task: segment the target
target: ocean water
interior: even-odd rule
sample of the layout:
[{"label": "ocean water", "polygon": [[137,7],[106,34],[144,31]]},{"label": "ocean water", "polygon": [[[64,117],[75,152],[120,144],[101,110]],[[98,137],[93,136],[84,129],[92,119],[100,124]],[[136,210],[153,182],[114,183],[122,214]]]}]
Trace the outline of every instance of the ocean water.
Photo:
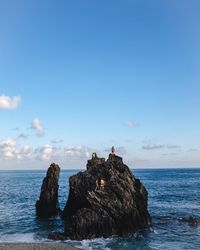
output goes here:
[{"label": "ocean water", "polygon": [[[200,224],[194,227],[181,219],[192,216],[200,222],[200,169],[156,169],[154,170],[132,170],[134,175],[142,181],[149,193],[149,211],[152,217],[153,225],[150,229],[131,234],[125,238],[113,237],[107,239],[101,238],[92,240],[74,241],[68,241],[66,242],[81,249],[100,249],[115,250],[119,249],[134,250],[174,250],[187,250],[200,249]],[[62,221],[59,217],[47,219],[38,219],[35,215],[35,203],[39,196],[41,184],[46,172],[44,171],[0,171],[0,242],[35,242],[48,241],[48,234],[53,231],[62,231],[64,226]],[[66,202],[68,194],[68,177],[74,174],[79,170],[61,171],[59,183],[59,195],[60,207],[63,208]]]}]

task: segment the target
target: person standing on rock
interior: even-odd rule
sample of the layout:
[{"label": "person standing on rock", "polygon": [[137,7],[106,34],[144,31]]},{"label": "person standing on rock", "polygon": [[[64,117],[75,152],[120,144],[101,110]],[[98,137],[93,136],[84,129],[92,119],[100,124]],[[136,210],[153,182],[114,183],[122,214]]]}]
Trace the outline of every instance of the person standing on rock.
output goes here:
[{"label": "person standing on rock", "polygon": [[96,152],[92,153],[92,159],[97,158],[98,158],[96,153],[94,153]]},{"label": "person standing on rock", "polygon": [[101,188],[100,187],[99,179],[96,179],[96,186],[95,191],[97,191]]},{"label": "person standing on rock", "polygon": [[105,189],[106,185],[106,181],[103,179],[101,179],[100,182],[100,190],[104,191],[103,190]]},{"label": "person standing on rock", "polygon": [[112,146],[111,151],[112,154],[115,154],[116,151],[114,146]]}]

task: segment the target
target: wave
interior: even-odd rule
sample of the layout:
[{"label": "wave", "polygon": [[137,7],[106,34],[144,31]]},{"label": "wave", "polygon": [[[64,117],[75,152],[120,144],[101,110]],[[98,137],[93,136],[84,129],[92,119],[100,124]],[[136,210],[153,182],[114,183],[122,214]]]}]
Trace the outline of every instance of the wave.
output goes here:
[{"label": "wave", "polygon": [[98,238],[79,241],[71,240],[66,240],[65,242],[79,249],[85,250],[102,249],[107,250],[111,250],[111,248],[107,246],[113,241],[113,238],[105,238],[101,237],[103,238]]},{"label": "wave", "polygon": [[31,243],[36,242],[41,242],[41,238],[40,240],[36,238],[35,234],[33,233],[17,233],[13,234],[8,234],[0,235],[0,243],[8,243],[25,242]]},{"label": "wave", "polygon": [[[0,235],[0,243],[34,243],[51,242],[55,242],[46,238],[43,238],[34,233],[16,233],[12,234],[4,234]],[[96,248],[101,249],[110,250],[109,246],[108,248],[107,245],[108,243],[112,241],[112,238],[104,239],[106,238],[95,238],[97,239],[87,240],[78,241],[70,240],[66,240],[65,242],[79,249],[87,250],[98,249]],[[55,241],[57,242],[61,242],[59,241]]]}]

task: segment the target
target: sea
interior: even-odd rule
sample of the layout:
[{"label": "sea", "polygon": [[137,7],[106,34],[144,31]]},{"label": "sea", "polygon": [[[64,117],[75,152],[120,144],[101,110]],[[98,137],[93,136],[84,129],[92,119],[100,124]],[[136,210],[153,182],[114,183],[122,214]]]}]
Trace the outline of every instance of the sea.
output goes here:
[{"label": "sea", "polygon": [[[134,176],[140,179],[148,191],[149,195],[148,204],[148,208],[152,218],[152,227],[147,230],[143,230],[136,233],[132,233],[126,237],[97,238],[92,240],[74,241],[65,241],[70,244],[80,249],[91,250],[97,250],[101,249],[112,250],[116,250],[120,249],[127,250],[198,250],[200,249],[200,224],[191,225],[186,219],[191,216],[200,223],[200,169],[195,169],[190,168],[186,169],[131,169]],[[37,219],[35,212],[35,202],[39,197],[42,181],[46,174],[46,171],[35,170],[33,171],[0,171],[0,242],[44,242],[48,241],[48,234],[53,231],[63,231],[64,226],[62,221],[59,217],[47,219]],[[60,207],[64,208],[68,195],[69,188],[68,181],[69,177],[81,170],[62,170],[60,175],[59,184],[59,197]]]}]

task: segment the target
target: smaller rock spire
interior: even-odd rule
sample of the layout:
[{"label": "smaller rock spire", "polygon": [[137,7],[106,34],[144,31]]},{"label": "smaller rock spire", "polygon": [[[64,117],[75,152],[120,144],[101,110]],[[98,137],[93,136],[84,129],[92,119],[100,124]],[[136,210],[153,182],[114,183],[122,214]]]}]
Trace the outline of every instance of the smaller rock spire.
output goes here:
[{"label": "smaller rock spire", "polygon": [[49,217],[57,215],[60,210],[59,208],[58,199],[58,187],[59,189],[58,181],[60,172],[60,168],[57,164],[53,163],[52,163],[48,169],[47,172],[46,176],[43,181],[41,189],[41,191],[39,199],[36,203],[36,212],[37,216],[42,217]]}]

